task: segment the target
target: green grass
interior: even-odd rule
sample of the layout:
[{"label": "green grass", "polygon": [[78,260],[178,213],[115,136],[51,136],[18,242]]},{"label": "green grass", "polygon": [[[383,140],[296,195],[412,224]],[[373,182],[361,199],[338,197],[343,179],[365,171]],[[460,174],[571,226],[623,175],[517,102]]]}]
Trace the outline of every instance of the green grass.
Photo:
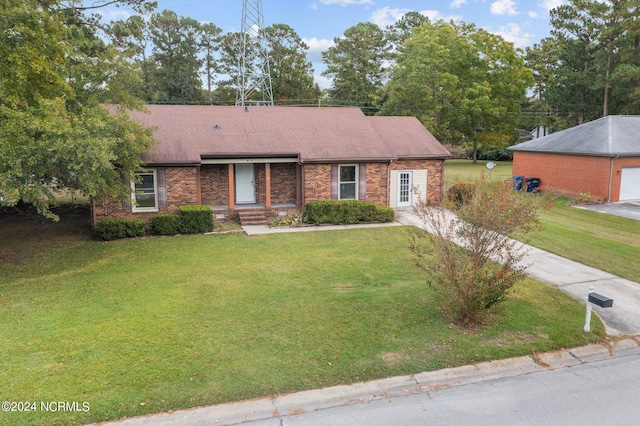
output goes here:
[{"label": "green grass", "polygon": [[512,174],[512,163],[504,161],[492,161],[497,165],[491,171],[486,167],[487,161],[478,161],[476,165],[470,160],[447,160],[445,163],[445,180],[447,188],[459,181],[467,181],[477,179],[483,174],[492,180],[503,180],[511,178]]},{"label": "green grass", "polygon": [[530,279],[518,286],[485,327],[477,330],[458,330],[443,319],[421,272],[415,267],[407,244],[411,228],[401,227],[270,235],[252,238],[236,234],[133,239],[106,243],[87,239],[86,224],[74,229],[63,217],[58,225],[36,222],[21,228],[15,222],[0,220],[0,336],[0,377],[4,401],[88,401],[89,412],[25,413],[0,413],[0,424],[67,424],[99,421],[399,375],[579,345],[603,338],[603,325],[593,318],[592,333],[582,334],[583,304],[548,286]]},{"label": "green grass", "polygon": [[[531,245],[567,258],[636,282],[640,281],[640,221],[572,207],[570,198],[558,198],[553,204],[552,208],[542,213],[541,219],[545,224],[544,231],[530,235]],[[447,160],[445,167],[445,180],[449,182],[474,180],[480,177],[485,163],[474,165],[468,160]],[[511,162],[498,162],[491,179],[506,179],[511,176]]]},{"label": "green grass", "polygon": [[541,219],[545,224],[545,230],[531,235],[531,244],[537,247],[562,256],[630,280],[640,284],[640,221],[572,207],[570,205],[571,200],[566,198],[560,198],[555,201],[552,208],[542,213]]}]

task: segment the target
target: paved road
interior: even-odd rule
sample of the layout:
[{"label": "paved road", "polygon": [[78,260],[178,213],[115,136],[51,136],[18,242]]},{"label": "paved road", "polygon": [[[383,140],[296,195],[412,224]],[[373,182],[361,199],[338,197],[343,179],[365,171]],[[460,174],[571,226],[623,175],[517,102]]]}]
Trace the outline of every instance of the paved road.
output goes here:
[{"label": "paved road", "polygon": [[640,393],[637,386],[640,381],[640,355],[633,355],[577,365],[570,368],[540,371],[529,374],[434,390],[422,393],[381,399],[365,403],[334,407],[318,411],[247,423],[252,426],[359,425],[492,425],[594,425],[598,424],[623,425],[637,425],[640,421]]}]

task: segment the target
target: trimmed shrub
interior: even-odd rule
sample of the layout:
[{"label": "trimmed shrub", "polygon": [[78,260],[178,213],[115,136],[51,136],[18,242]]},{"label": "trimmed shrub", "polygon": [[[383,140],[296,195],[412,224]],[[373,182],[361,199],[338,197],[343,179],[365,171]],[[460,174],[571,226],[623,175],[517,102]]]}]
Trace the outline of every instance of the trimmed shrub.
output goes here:
[{"label": "trimmed shrub", "polygon": [[112,219],[103,219],[97,222],[97,232],[100,238],[107,241],[125,238],[142,236],[146,235],[146,223],[144,219],[133,219],[129,220],[117,218]]},{"label": "trimmed shrub", "polygon": [[181,233],[181,218],[178,214],[174,213],[163,213],[157,215],[153,217],[151,222],[153,234],[158,235],[175,235]]},{"label": "trimmed shrub", "polygon": [[307,204],[305,213],[307,221],[314,224],[353,224],[361,222],[367,222],[390,221],[388,220],[380,220],[381,217],[388,219],[390,212],[392,221],[394,217],[393,209],[389,208],[391,212],[386,211],[380,213],[380,207],[376,207],[372,202],[362,202],[355,200],[323,200],[321,201],[314,201]]},{"label": "trimmed shrub", "polygon": [[395,220],[395,212],[392,207],[386,206],[377,206],[376,209],[376,217],[374,221],[377,222],[391,222]]},{"label": "trimmed shrub", "polygon": [[210,206],[196,205],[189,205],[185,206],[181,206],[179,210],[180,228],[180,232],[186,234],[192,234],[208,232],[212,231],[214,227],[214,222],[212,210]]}]

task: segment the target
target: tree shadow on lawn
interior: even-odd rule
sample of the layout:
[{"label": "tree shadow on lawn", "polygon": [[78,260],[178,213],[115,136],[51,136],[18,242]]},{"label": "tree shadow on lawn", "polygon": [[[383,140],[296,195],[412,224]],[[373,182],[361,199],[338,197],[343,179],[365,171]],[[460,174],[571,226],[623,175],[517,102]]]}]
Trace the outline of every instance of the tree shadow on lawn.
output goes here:
[{"label": "tree shadow on lawn", "polygon": [[4,263],[16,265],[23,264],[40,256],[45,252],[58,249],[58,244],[65,246],[86,242],[93,239],[90,223],[90,210],[88,205],[64,205],[52,208],[52,212],[60,217],[58,223],[39,215],[31,205],[21,204],[15,207],[8,207],[0,208],[0,265]]}]

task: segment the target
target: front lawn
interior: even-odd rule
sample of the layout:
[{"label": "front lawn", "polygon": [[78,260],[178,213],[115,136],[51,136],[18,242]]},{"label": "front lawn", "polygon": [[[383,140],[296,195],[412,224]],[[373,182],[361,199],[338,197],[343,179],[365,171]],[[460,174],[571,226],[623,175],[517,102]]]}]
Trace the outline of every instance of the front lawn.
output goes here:
[{"label": "front lawn", "polygon": [[552,207],[541,215],[541,219],[545,224],[544,230],[531,236],[531,244],[539,248],[633,281],[640,283],[640,221],[573,207],[569,206],[572,200],[567,198],[559,198],[554,203]]},{"label": "front lawn", "polygon": [[82,228],[58,234],[58,227],[68,226],[64,216],[58,225],[37,220],[25,227],[0,217],[0,360],[3,401],[75,401],[88,403],[89,411],[67,412],[0,413],[0,424],[67,424],[99,421],[399,375],[580,345],[603,338],[603,327],[594,316],[591,333],[583,334],[584,305],[551,287],[529,279],[517,287],[486,327],[476,330],[458,330],[443,319],[421,272],[415,267],[408,246],[409,227],[400,227],[268,235],[252,238],[236,234],[133,239],[106,243],[89,239]]}]

